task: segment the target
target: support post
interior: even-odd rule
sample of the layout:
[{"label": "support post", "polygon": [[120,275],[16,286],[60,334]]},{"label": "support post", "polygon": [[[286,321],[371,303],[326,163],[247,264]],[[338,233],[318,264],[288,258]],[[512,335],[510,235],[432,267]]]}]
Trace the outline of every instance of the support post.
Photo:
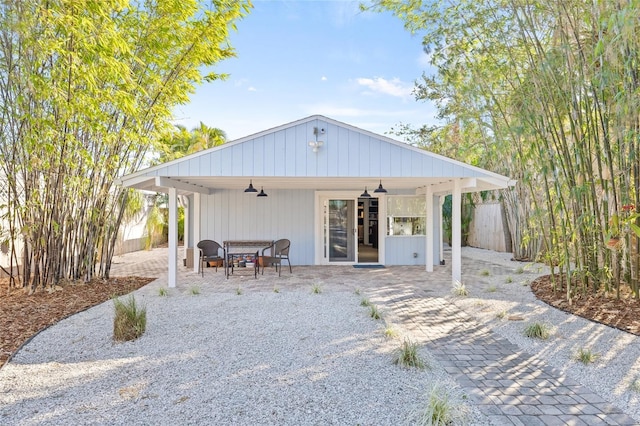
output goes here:
[{"label": "support post", "polygon": [[426,272],[433,272],[434,262],[434,230],[433,197],[431,185],[428,185],[426,189],[426,222],[425,226],[426,242]]},{"label": "support post", "polygon": [[169,198],[169,213],[168,246],[169,250],[168,259],[168,287],[172,288],[177,286],[177,271],[178,249],[178,233],[177,227],[178,223],[177,206],[177,188],[169,188],[168,196]]},{"label": "support post", "polygon": [[183,233],[184,231],[183,238],[183,259],[187,259],[187,253],[189,246],[189,231],[188,233],[189,227],[189,217],[191,204],[188,196],[184,196],[184,216]]},{"label": "support post", "polygon": [[454,186],[452,196],[452,282],[461,281],[461,204],[461,183],[459,178],[454,181]]},{"label": "support post", "polygon": [[197,273],[199,269],[200,261],[200,254],[198,250],[197,245],[201,239],[201,193],[194,193],[193,212],[193,264],[194,272]]}]

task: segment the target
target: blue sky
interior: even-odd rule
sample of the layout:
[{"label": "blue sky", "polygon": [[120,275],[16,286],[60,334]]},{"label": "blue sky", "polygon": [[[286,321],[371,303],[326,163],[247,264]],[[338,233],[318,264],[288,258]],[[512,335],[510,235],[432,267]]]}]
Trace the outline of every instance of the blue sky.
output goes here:
[{"label": "blue sky", "polygon": [[421,38],[406,31],[400,20],[388,14],[361,12],[357,1],[276,1],[254,0],[254,7],[249,16],[237,23],[238,31],[231,33],[231,43],[236,50],[237,57],[217,64],[215,71],[230,74],[230,79],[205,84],[199,87],[188,105],[179,106],[174,112],[175,122],[190,129],[202,122],[211,127],[222,128],[232,140],[316,114],[321,114],[383,135],[399,122],[416,125],[433,124],[436,112],[431,104],[416,101],[411,92],[415,81],[428,69],[427,58],[422,49]]}]

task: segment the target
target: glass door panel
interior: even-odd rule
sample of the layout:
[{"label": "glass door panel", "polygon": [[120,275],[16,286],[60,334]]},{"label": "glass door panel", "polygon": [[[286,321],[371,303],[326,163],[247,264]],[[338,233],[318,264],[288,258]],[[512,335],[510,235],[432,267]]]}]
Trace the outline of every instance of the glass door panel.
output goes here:
[{"label": "glass door panel", "polygon": [[334,200],[330,199],[328,202],[328,211],[325,210],[326,217],[325,222],[328,226],[325,241],[325,252],[328,245],[329,262],[355,262],[356,252],[356,247],[355,240],[356,236],[355,217],[355,200]]}]

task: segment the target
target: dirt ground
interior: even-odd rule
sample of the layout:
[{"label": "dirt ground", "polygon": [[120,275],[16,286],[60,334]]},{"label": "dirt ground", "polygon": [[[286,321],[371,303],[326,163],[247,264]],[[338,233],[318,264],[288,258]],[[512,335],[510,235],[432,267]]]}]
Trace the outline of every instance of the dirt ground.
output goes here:
[{"label": "dirt ground", "polygon": [[149,278],[131,277],[115,277],[108,280],[95,280],[89,283],[68,284],[55,287],[55,291],[46,291],[40,290],[30,295],[23,289],[9,289],[9,279],[0,279],[0,366],[4,365],[11,355],[23,344],[40,331],[73,314],[109,300],[113,297],[127,294],[154,280]]},{"label": "dirt ground", "polygon": [[636,335],[640,335],[640,301],[634,299],[628,287],[621,288],[621,297],[618,301],[614,295],[606,295],[602,292],[595,294],[575,295],[570,305],[566,300],[566,291],[554,291],[550,274],[539,278],[531,283],[532,290],[538,299],[552,306],[562,310],[621,330]]},{"label": "dirt ground", "polygon": [[[33,294],[28,294],[22,289],[9,289],[8,279],[0,280],[0,366],[4,365],[11,355],[22,345],[40,331],[73,314],[109,300],[113,297],[127,294],[151,282],[153,278],[125,277],[117,277],[109,280],[96,280],[90,283],[68,284],[56,287],[56,291],[39,291]],[[542,301],[557,308],[583,317],[640,336],[640,302],[632,299],[628,291],[624,292],[623,297],[619,300],[601,294],[575,297],[571,305],[567,303],[564,292],[554,292],[550,276],[543,276],[532,282],[531,287],[535,295]]]}]

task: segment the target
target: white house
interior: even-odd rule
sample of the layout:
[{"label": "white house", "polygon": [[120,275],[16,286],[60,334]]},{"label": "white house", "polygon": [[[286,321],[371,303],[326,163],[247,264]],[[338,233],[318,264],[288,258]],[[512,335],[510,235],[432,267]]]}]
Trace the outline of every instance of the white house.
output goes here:
[{"label": "white house", "polygon": [[[349,265],[361,263],[378,263],[386,265],[424,265],[428,272],[442,259],[441,226],[441,202],[446,194],[453,194],[452,280],[461,278],[460,235],[461,193],[506,188],[514,183],[507,177],[465,164],[323,116],[315,115],[233,141],[226,144],[122,177],[120,182],[123,186],[169,193],[169,286],[175,286],[177,278],[177,194],[185,195],[188,200],[185,228],[185,248],[203,239],[211,239],[221,243],[226,240],[271,240],[286,238],[291,240],[291,260],[294,265]],[[251,184],[258,192],[245,191]],[[268,196],[256,196],[261,190]]]}]

